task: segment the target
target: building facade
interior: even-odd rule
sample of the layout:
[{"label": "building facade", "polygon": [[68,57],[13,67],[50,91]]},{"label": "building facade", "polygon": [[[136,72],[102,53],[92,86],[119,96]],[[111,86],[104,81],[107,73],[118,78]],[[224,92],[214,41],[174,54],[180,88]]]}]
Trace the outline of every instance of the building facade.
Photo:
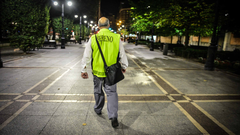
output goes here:
[{"label": "building facade", "polygon": [[119,10],[119,14],[118,17],[117,22],[119,25],[120,28],[123,24],[127,29],[130,27],[131,17],[131,9],[129,8],[122,8]]}]

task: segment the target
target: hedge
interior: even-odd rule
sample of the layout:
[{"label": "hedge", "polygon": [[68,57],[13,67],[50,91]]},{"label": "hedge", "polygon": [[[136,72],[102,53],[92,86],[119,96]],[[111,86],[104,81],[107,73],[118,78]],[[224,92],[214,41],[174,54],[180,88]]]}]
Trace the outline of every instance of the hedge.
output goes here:
[{"label": "hedge", "polygon": [[[207,58],[207,56],[208,50],[192,49],[194,48],[188,47],[177,47],[179,48],[174,48],[175,55],[178,56],[184,57],[187,58],[197,58],[201,57],[203,58]],[[220,59],[221,60],[238,61],[240,61],[240,50],[237,50],[237,49],[233,51],[217,51],[216,54],[216,58]]]}]

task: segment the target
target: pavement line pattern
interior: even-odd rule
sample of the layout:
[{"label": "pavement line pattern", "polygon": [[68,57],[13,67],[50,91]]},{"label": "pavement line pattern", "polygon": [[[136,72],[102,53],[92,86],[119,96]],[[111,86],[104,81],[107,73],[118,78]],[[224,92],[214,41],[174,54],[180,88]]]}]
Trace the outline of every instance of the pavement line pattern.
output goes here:
[{"label": "pavement line pattern", "polygon": [[171,87],[176,91],[181,94],[184,94],[180,91],[170,83],[158,74],[153,70],[152,69],[153,74],[154,72],[156,76],[157,75],[159,77]]},{"label": "pavement line pattern", "polygon": [[204,134],[209,135],[209,134],[196,120],[185,110],[177,103],[173,103],[176,104],[174,105],[178,107],[180,111],[184,113],[191,122],[197,127],[200,132]]},{"label": "pavement line pattern", "polygon": [[[16,112],[0,125],[0,130],[1,130],[16,117],[25,109],[31,104],[38,98],[39,98],[41,93],[39,93],[39,94],[35,96],[30,100],[24,100],[22,101],[27,101],[27,103]],[[53,84],[67,73],[71,69],[78,64],[81,60],[80,60],[76,62],[75,61],[79,58],[81,57],[77,57],[77,58],[65,65],[66,66],[73,63],[74,62],[76,63],[73,65],[66,71],[56,79],[50,84],[45,88],[43,92],[44,92],[50,87],[49,85],[53,85]],[[61,70],[59,69],[57,70],[48,76],[24,92],[22,93],[24,94],[29,92],[33,89],[38,86],[50,77],[54,75],[55,74]],[[24,95],[19,95],[13,99],[14,100],[8,103],[2,107],[0,109],[2,110],[4,109],[13,103],[13,101],[15,101],[22,97]]]},{"label": "pavement line pattern", "polygon": [[[199,106],[197,107],[190,103],[193,102],[190,98],[185,95],[183,95],[183,99],[184,98],[189,102],[176,103],[176,101],[172,96],[168,95],[167,97],[180,109],[198,129],[204,134],[215,134],[216,128],[217,130],[217,134],[233,134],[229,129],[224,126],[213,117],[205,111]],[[169,83],[169,82],[162,77],[160,75],[153,71],[148,69],[148,66],[143,63],[145,62],[141,62],[137,57],[130,57],[130,58],[135,64],[139,66],[139,68],[148,76],[152,76],[150,77],[149,77],[160,89],[165,91],[161,91],[165,94],[183,94]],[[195,115],[196,112],[204,115],[201,115],[201,118]],[[208,128],[210,127],[215,127],[213,128]],[[198,109],[201,108],[201,111]],[[130,53],[126,51],[128,54]]]},{"label": "pavement line pattern", "polygon": [[59,69],[57,70],[48,76],[46,77],[42,80],[30,88],[24,92],[22,93],[27,93],[40,84],[46,80],[50,77],[55,74],[59,71],[61,70]]},{"label": "pavement line pattern", "polygon": [[229,135],[234,135],[234,133],[232,132],[222,124],[213,117],[203,109],[195,103],[191,103],[197,108],[208,117],[212,120],[220,127],[226,131]]},{"label": "pavement line pattern", "polygon": [[14,102],[12,101],[9,102],[1,107],[0,110],[1,111],[7,107],[8,106],[12,104]]},{"label": "pavement line pattern", "polygon": [[29,102],[27,103],[20,109],[9,118],[3,123],[0,125],[0,130],[1,130],[9,123],[16,117],[25,109],[33,102]]}]

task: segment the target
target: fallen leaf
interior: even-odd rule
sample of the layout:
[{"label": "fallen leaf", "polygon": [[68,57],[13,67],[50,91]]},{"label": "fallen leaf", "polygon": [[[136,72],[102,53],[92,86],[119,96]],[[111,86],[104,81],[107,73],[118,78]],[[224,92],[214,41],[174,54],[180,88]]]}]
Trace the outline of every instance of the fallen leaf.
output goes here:
[{"label": "fallen leaf", "polygon": [[60,90],[60,88],[57,89]]},{"label": "fallen leaf", "polygon": [[208,80],[203,80],[206,81]]},{"label": "fallen leaf", "polygon": [[40,89],[39,92],[41,91]]},{"label": "fallen leaf", "polygon": [[84,123],[81,125],[85,126],[88,124]]}]

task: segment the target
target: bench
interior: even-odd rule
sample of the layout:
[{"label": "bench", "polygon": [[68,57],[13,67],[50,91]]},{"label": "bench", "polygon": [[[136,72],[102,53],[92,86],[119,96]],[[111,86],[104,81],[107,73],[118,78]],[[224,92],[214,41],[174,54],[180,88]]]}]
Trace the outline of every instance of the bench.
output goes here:
[{"label": "bench", "polygon": [[57,48],[56,43],[56,41],[54,40],[50,40],[46,37],[48,36],[46,36],[42,47],[49,46],[50,47],[54,47],[56,49]]},{"label": "bench", "polygon": [[190,45],[189,47],[194,49],[203,50],[208,50],[209,46],[200,46]]},{"label": "bench", "polygon": [[47,40],[49,41],[44,41],[43,47],[47,46],[52,47],[54,47],[56,49],[57,48],[56,43],[56,41],[54,40]]},{"label": "bench", "polygon": [[[173,52],[174,48],[179,47],[184,47],[184,45],[182,44],[168,44],[168,50],[172,50],[170,51]],[[164,43],[161,43],[159,49],[160,51],[164,51],[163,50]]]},{"label": "bench", "polygon": [[137,41],[133,39],[128,39],[128,43],[132,43]]},{"label": "bench", "polygon": [[66,42],[70,42],[71,43],[72,42],[76,44],[76,40],[74,39],[69,39],[71,40],[67,40]]}]

